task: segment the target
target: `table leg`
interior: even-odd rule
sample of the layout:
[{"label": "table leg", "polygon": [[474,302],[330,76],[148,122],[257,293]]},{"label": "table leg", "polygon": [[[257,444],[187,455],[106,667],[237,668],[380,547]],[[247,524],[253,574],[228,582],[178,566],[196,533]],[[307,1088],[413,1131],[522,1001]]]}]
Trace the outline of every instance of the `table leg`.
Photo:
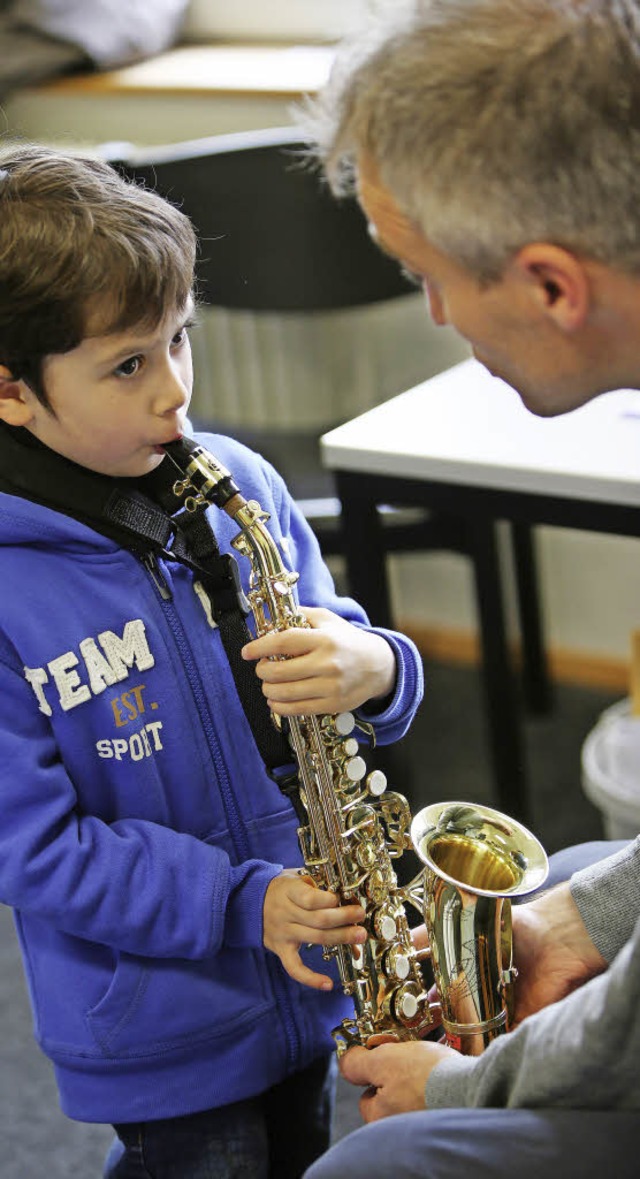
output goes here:
[{"label": "table leg", "polygon": [[528,707],[535,715],[549,712],[552,706],[552,690],[545,650],[540,602],[539,582],[532,529],[529,525],[511,522],[510,526],[513,550],[522,651],[522,677],[525,699]]},{"label": "table leg", "polygon": [[371,625],[392,628],[393,624],[386,563],[386,554],[378,510],[374,502],[359,495],[348,476],[338,474],[337,488],[342,507],[342,522],[346,570],[350,594],[366,609]]},{"label": "table leg", "polygon": [[469,538],[468,551],[473,562],[482,649],[482,667],[487,715],[489,742],[498,807],[515,818],[527,823],[529,810],[520,714],[507,642],[496,525],[493,521],[476,519],[469,522]]},{"label": "table leg", "polygon": [[[519,710],[514,676],[508,652],[497,539],[497,527],[493,520],[476,519],[466,522],[464,549],[473,563],[482,650],[482,671],[490,754],[497,807],[522,821],[528,821],[528,802]],[[342,525],[344,530],[346,566],[350,592],[366,611],[373,625],[392,627],[393,623],[387,577],[384,537],[375,501],[366,494],[365,481],[356,474],[337,472],[337,488],[342,506]]]}]

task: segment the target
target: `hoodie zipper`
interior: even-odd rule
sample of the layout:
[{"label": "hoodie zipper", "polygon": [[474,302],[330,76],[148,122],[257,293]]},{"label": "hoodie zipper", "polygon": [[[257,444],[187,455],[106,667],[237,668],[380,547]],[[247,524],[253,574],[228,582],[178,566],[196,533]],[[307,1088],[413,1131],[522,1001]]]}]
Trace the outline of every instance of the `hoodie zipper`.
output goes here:
[{"label": "hoodie zipper", "polygon": [[155,587],[163,601],[171,601],[173,596],[171,590],[156,558],[154,553],[149,552],[141,555],[140,559],[155,586]]},{"label": "hoodie zipper", "polygon": [[229,773],[221,746],[212,720],[207,697],[197,665],[179,613],[174,604],[173,594],[162,566],[154,554],[145,554],[141,559],[161,601],[163,612],[179,652],[181,663],[191,690],[216,771],[225,812],[235,851],[241,862],[251,857],[236,803],[231,789]]}]

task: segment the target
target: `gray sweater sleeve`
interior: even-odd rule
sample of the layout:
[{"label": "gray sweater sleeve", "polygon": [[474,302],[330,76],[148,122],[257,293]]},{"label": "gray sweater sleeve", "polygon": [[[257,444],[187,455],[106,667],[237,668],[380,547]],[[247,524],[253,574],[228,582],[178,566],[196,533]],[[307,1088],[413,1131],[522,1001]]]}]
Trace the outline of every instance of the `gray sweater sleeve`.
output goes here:
[{"label": "gray sweater sleeve", "polygon": [[622,852],[572,877],[571,891],[597,948],[612,962],[608,970],[556,1004],[549,1006],[523,1022],[515,1031],[494,1041],[479,1058],[463,1057],[454,1052],[433,1071],[426,1087],[427,1107],[501,1107],[621,1109],[640,1108],[640,922],[634,924],[638,912],[639,840]]},{"label": "gray sweater sleeve", "polygon": [[640,836],[616,854],[598,862],[573,875],[570,882],[571,893],[591,938],[598,951],[610,962],[628,941],[632,935],[637,918],[640,913]]}]

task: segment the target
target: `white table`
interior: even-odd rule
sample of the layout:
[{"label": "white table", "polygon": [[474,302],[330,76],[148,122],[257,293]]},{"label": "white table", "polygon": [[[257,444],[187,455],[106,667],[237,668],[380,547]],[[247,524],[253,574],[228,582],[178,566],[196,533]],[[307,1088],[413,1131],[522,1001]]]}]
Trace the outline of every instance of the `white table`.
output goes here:
[{"label": "white table", "polygon": [[476,360],[468,360],[325,434],[321,443],[324,463],[334,471],[342,508],[348,569],[352,592],[362,602],[374,622],[390,622],[383,533],[377,506],[383,504],[419,505],[459,521],[465,538],[463,549],[474,561],[491,751],[498,803],[507,811],[528,818],[528,804],[518,705],[507,648],[496,538],[497,521],[509,520],[515,547],[523,637],[529,630],[530,681],[544,690],[545,668],[535,585],[530,526],[544,524],[640,537],[640,391],[620,390],[599,397],[570,414],[544,420],[529,413],[511,388],[489,374]]}]

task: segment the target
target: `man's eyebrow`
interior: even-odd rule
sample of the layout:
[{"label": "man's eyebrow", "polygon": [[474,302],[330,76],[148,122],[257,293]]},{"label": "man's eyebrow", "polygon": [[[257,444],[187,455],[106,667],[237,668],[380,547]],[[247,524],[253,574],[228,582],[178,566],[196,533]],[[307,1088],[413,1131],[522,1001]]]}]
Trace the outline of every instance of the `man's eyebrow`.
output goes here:
[{"label": "man's eyebrow", "polygon": [[387,256],[397,261],[397,257],[385,243],[381,237],[375,224],[371,222],[368,222],[368,234],[377,247]]},{"label": "man's eyebrow", "polygon": [[409,267],[409,265],[403,262],[402,258],[388,248],[379,234],[377,228],[373,223],[369,222],[368,227],[370,237],[383,254],[398,265],[402,274],[410,283],[419,287],[423,285],[423,276]]}]

